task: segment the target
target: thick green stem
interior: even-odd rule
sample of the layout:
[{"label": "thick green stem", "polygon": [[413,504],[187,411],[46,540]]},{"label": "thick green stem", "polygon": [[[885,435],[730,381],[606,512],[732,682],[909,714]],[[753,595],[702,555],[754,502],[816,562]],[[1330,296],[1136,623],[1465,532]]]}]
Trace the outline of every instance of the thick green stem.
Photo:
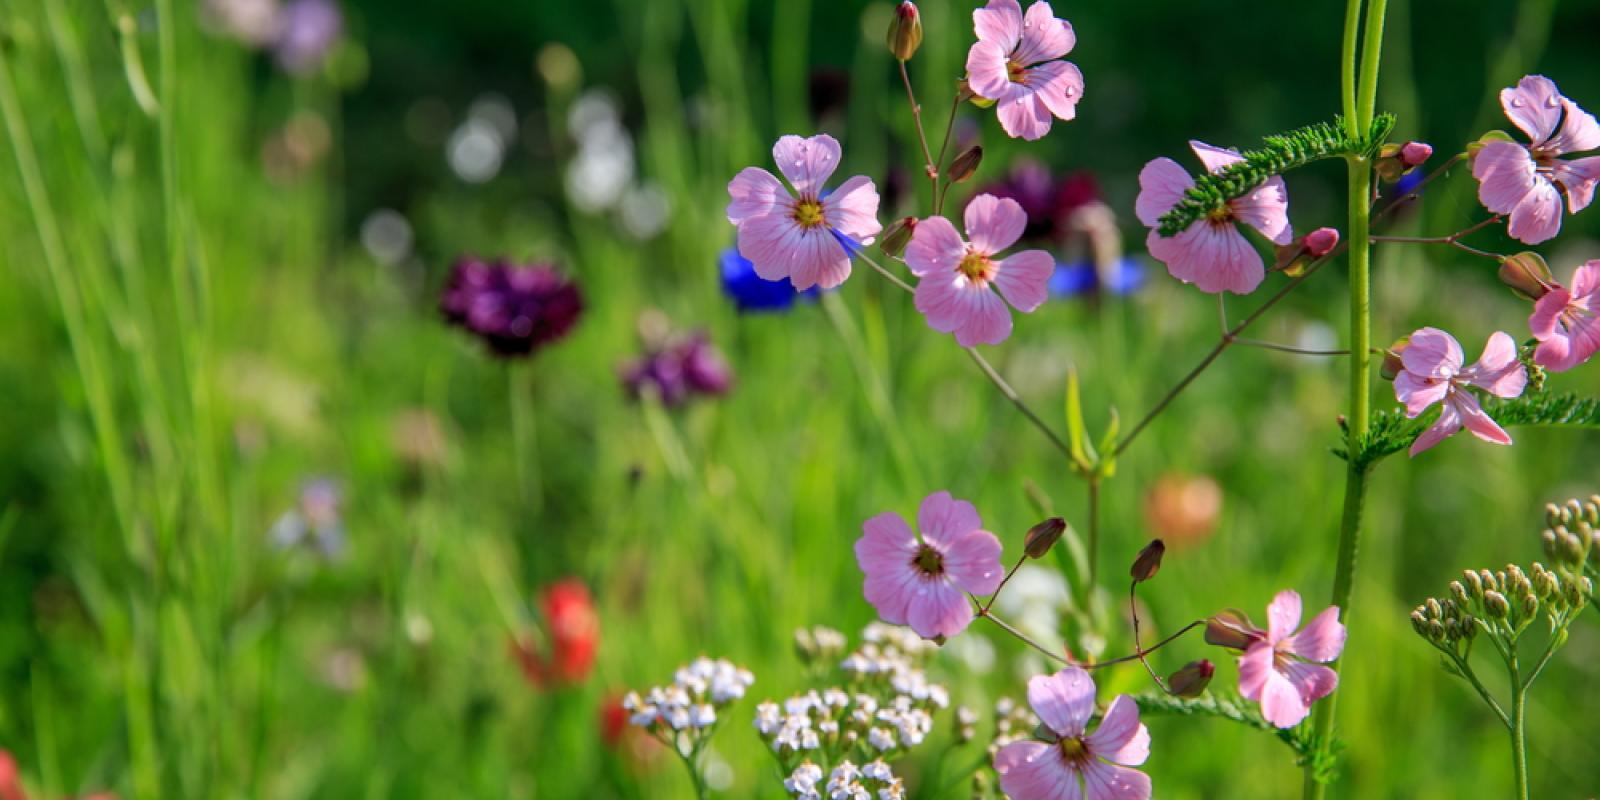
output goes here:
[{"label": "thick green stem", "polygon": [[1508,663],[1513,691],[1511,697],[1511,710],[1510,739],[1516,790],[1515,797],[1521,800],[1529,800],[1529,792],[1525,737],[1525,719],[1526,689],[1521,680],[1519,664],[1514,651]]}]

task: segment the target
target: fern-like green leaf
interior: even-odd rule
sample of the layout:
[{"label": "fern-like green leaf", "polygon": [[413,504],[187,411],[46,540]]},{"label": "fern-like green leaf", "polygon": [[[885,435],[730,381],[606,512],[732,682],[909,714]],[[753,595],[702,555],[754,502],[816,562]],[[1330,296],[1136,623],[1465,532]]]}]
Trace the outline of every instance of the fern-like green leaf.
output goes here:
[{"label": "fern-like green leaf", "polygon": [[[1530,426],[1600,428],[1600,399],[1584,398],[1571,393],[1537,393],[1506,400],[1492,398],[1482,403],[1486,413],[1503,427]],[[1374,412],[1364,437],[1357,445],[1352,463],[1359,468],[1366,469],[1387,456],[1407,450],[1437,417],[1437,411],[1415,419],[1407,419],[1403,411],[1397,410]],[[1349,451],[1336,448],[1335,455],[1351,461]]]},{"label": "fern-like green leaf", "polygon": [[1331,123],[1318,123],[1285,133],[1265,137],[1260,148],[1241,152],[1242,160],[1216,173],[1199,177],[1178,204],[1161,217],[1158,232],[1164,237],[1174,236],[1235,198],[1245,195],[1271,178],[1318,160],[1353,156],[1372,157],[1394,128],[1395,118],[1389,114],[1381,114],[1374,121],[1366,136],[1354,139],[1346,133],[1341,118]]},{"label": "fern-like green leaf", "polygon": [[[1326,749],[1317,747],[1317,740],[1309,726],[1281,729],[1267,721],[1255,708],[1236,695],[1209,692],[1197,698],[1180,698],[1156,691],[1133,695],[1142,714],[1161,714],[1181,716],[1206,716],[1229,720],[1272,734],[1293,749],[1301,766]],[[1331,760],[1325,765],[1319,763],[1319,773],[1325,769],[1331,772],[1332,764]],[[1330,751],[1338,748],[1325,748]]]}]

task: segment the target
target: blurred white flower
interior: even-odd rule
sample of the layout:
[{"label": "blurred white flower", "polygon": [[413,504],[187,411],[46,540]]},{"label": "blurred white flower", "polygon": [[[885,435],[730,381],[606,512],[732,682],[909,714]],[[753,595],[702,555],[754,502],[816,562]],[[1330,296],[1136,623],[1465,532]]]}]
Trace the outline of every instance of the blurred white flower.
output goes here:
[{"label": "blurred white flower", "polygon": [[483,183],[495,177],[499,172],[504,159],[505,141],[492,123],[476,117],[469,117],[454,130],[447,144],[447,159],[453,171],[463,180],[469,183]]},{"label": "blurred white flower", "polygon": [[518,128],[516,113],[510,101],[505,97],[497,93],[485,93],[475,98],[468,109],[468,117],[486,122],[495,129],[503,143],[509,144],[516,136]]},{"label": "blurred white flower", "polygon": [[618,210],[623,229],[636,239],[643,240],[654,238],[665,229],[670,217],[670,202],[666,193],[653,184],[640,184],[627,190],[621,200]]},{"label": "blurred white flower", "polygon": [[1032,564],[1026,564],[1018,569],[996,601],[996,605],[1007,619],[1030,636],[1043,641],[1047,647],[1061,644],[1060,625],[1060,612],[1070,603],[1070,593],[1064,577],[1058,572]]},{"label": "blurred white flower", "polygon": [[373,211],[363,220],[360,231],[360,241],[371,257],[383,266],[393,266],[402,262],[411,254],[413,242],[413,231],[405,217],[392,209],[380,208]]}]

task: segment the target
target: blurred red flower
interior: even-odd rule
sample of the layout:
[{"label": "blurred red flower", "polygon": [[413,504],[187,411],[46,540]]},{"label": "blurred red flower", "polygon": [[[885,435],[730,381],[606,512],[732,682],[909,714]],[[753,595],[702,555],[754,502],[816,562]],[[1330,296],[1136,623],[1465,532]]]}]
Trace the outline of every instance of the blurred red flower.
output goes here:
[{"label": "blurred red flower", "polygon": [[22,789],[18,767],[15,759],[8,751],[0,750],[0,800],[26,800],[26,795]]},{"label": "blurred red flower", "polygon": [[586,679],[593,665],[599,641],[599,619],[588,590],[579,579],[569,578],[547,586],[540,594],[539,603],[546,625],[548,640],[548,653],[541,653],[519,639],[511,641],[513,654],[527,679],[537,687],[579,683]]}]

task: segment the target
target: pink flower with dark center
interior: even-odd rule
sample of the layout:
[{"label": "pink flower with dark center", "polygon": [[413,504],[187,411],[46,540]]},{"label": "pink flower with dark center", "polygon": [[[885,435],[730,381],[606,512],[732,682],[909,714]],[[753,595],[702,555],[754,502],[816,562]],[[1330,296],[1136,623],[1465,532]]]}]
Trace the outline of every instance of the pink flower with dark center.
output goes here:
[{"label": "pink flower with dark center", "polygon": [[1146,726],[1140,723],[1137,704],[1130,696],[1120,695],[1112,701],[1095,732],[1087,733],[1087,724],[1095,710],[1095,685],[1089,674],[1078,667],[1068,667],[1050,676],[1035,676],[1028,682],[1029,703],[1052,737],[1048,741],[1026,740],[1009,743],[995,755],[994,764],[1004,793],[1017,800],[1149,800],[1152,785],[1147,775],[1130,767],[1142,765],[1149,757],[1150,737]]},{"label": "pink flower with dark center", "polygon": [[1480,182],[1479,199],[1492,213],[1509,215],[1508,234],[1528,244],[1537,244],[1553,238],[1561,229],[1562,193],[1566,194],[1567,212],[1576,214],[1591,203],[1600,174],[1600,155],[1566,161],[1559,156],[1600,148],[1600,122],[1561,94],[1554,83],[1544,76],[1525,76],[1516,87],[1502,90],[1500,97],[1505,113],[1533,142],[1526,146],[1509,141],[1489,141],[1473,158],[1473,176]]},{"label": "pink flower with dark center", "polygon": [[974,505],[954,498],[947,492],[939,492],[924,498],[916,518],[921,540],[897,513],[887,512],[872,517],[863,524],[864,535],[855,543],[856,560],[865,574],[864,594],[885,622],[909,626],[922,637],[952,636],[965,629],[974,616],[966,594],[989,595],[997,590],[1003,575],[998,538],[984,529]]},{"label": "pink flower with dark center", "polygon": [[1571,288],[1557,286],[1537,300],[1529,323],[1534,336],[1540,343],[1534,354],[1535,362],[1552,371],[1566,371],[1589,360],[1600,347],[1600,260],[1595,260],[1578,267],[1573,276]]},{"label": "pink flower with dark center", "polygon": [[768,171],[754,167],[745,168],[729,184],[730,201],[726,217],[738,227],[738,252],[753,264],[758,275],[771,282],[789,278],[798,292],[815,285],[833,289],[850,276],[853,248],[868,242],[882,230],[876,216],[880,200],[873,182],[865,176],[854,176],[827,194],[822,187],[840,163],[842,149],[833,137],[822,134],[807,139],[791,135],[781,137],[773,147],[773,157],[792,191]]},{"label": "pink flower with dark center", "polygon": [[1303,629],[1296,632],[1302,613],[1302,600],[1295,591],[1285,590],[1276,595],[1268,607],[1269,628],[1263,635],[1258,631],[1240,661],[1240,692],[1245,697],[1259,702],[1265,719],[1281,728],[1293,727],[1306,717],[1313,702],[1333,692],[1338,684],[1338,674],[1322,664],[1336,660],[1342,651],[1346,640],[1346,628],[1339,620],[1339,607],[1330,606],[1320,613]]},{"label": "pink flower with dark center", "polygon": [[919,279],[915,294],[915,305],[935,331],[954,333],[961,347],[1003,342],[1009,335],[1013,324],[1007,303],[1027,314],[1047,300],[1049,283],[1055,264],[1053,257],[1041,250],[1022,251],[1004,259],[995,256],[1019,240],[1028,219],[1018,202],[985,194],[974,198],[965,209],[964,218],[969,244],[944,217],[931,217],[919,223],[904,256],[906,264]]},{"label": "pink flower with dark center", "polygon": [[1406,406],[1408,418],[1416,418],[1436,403],[1442,403],[1442,411],[1438,420],[1417,439],[1409,453],[1413,457],[1457,432],[1464,426],[1479,438],[1495,444],[1512,444],[1511,436],[1483,411],[1478,399],[1467,388],[1476,387],[1502,398],[1520,397],[1527,382],[1526,371],[1518,359],[1517,346],[1508,334],[1499,331],[1490,336],[1480,360],[1464,368],[1464,354],[1457,340],[1442,330],[1429,327],[1413,332],[1400,355],[1403,368],[1395,377],[1394,388],[1398,400]]},{"label": "pink flower with dark center", "polygon": [[974,27],[979,41],[970,48],[967,61],[968,85],[979,96],[995,102],[997,115],[1005,132],[1012,137],[1035,141],[1049,132],[1054,117],[1067,121],[1075,117],[1076,105],[1083,93],[1083,75],[1074,64],[1059,60],[1073,49],[1076,38],[1070,23],[1055,17],[1048,2],[1034,2],[1024,15],[1017,0],[989,0],[987,6],[973,11]]},{"label": "pink flower with dark center", "polygon": [[[1141,190],[1136,202],[1136,213],[1142,223],[1151,228],[1146,244],[1152,256],[1166,264],[1171,275],[1206,292],[1246,294],[1254,290],[1265,277],[1264,263],[1259,253],[1238,227],[1238,222],[1250,226],[1277,245],[1289,245],[1294,238],[1289,221],[1286,186],[1281,176],[1272,178],[1202,218],[1172,237],[1163,237],[1159,232],[1160,218],[1177,205],[1194,182],[1188,172],[1175,161],[1164,157],[1149,161],[1139,175]],[[1209,172],[1216,173],[1244,159],[1236,152],[1191,140],[1190,146]]]}]

